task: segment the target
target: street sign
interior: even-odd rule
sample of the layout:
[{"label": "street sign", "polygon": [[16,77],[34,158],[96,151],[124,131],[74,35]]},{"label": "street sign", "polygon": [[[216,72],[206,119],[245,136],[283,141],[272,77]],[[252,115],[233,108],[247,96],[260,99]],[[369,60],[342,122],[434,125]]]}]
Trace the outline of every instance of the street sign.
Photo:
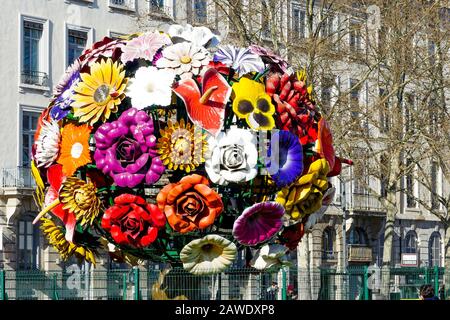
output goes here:
[{"label": "street sign", "polygon": [[401,266],[404,267],[418,267],[418,257],[417,253],[402,253],[401,256]]}]

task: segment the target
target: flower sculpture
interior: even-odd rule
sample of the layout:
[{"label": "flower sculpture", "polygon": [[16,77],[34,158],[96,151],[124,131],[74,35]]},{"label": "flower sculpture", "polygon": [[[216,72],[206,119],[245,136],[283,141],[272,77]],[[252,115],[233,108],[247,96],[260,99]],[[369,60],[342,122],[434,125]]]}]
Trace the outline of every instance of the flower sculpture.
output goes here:
[{"label": "flower sculpture", "polygon": [[203,238],[192,241],[183,248],[180,254],[180,258],[183,263],[184,268],[191,273],[200,275],[220,273],[233,263],[234,260],[237,253],[236,245],[230,241],[220,236],[211,234],[213,235],[208,235]]},{"label": "flower sculpture", "polygon": [[198,229],[204,229],[213,224],[215,220],[223,210],[223,204],[219,195],[209,187],[209,182],[205,177],[195,174],[183,177],[178,183],[170,184],[164,187],[157,196],[158,207],[164,212],[171,227],[178,232],[183,233],[189,232]]},{"label": "flower sculpture", "polygon": [[104,173],[110,175],[118,186],[127,187],[134,187],[142,182],[149,184],[156,182],[164,171],[165,169],[156,151],[156,138],[153,134],[154,130],[152,119],[144,112],[134,108],[130,108],[120,116],[117,121],[106,123],[100,126],[96,132],[95,136],[97,147],[94,156],[97,166]]},{"label": "flower sculpture", "polygon": [[128,245],[134,247],[145,247],[154,242],[158,234],[158,230],[164,227],[165,223],[165,218],[156,205],[147,203],[144,199],[138,196],[130,194],[122,194],[114,199],[114,205],[106,210],[102,218],[101,226],[107,231],[109,231],[112,237],[117,244]]},{"label": "flower sculpture", "polygon": [[313,90],[304,71],[296,73],[286,60],[268,48],[255,45],[243,48],[220,44],[220,37],[206,27],[171,25],[164,29],[126,35],[115,40],[107,37],[87,48],[69,67],[53,91],[53,96],[38,120],[32,151],[31,169],[37,185],[35,200],[40,209],[32,223],[40,223],[43,234],[64,260],[74,257],[94,264],[98,253],[105,251],[114,261],[137,265],[149,260],[177,265],[196,275],[220,273],[233,264],[239,250],[256,253],[250,265],[257,269],[278,268],[288,264],[288,250],[294,250],[304,235],[320,220],[333,199],[334,189],[327,179],[340,173],[343,165],[352,162],[335,154],[331,129],[313,96]]}]

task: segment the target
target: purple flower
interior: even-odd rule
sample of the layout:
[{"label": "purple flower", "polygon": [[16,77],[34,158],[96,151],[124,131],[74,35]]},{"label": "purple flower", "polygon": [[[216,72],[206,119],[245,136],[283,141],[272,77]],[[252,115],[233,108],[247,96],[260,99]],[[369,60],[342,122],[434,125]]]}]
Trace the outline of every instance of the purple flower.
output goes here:
[{"label": "purple flower", "polygon": [[[266,161],[266,166],[271,177],[279,188],[285,187],[296,181],[301,175],[303,171],[303,154],[302,147],[297,136],[287,131],[278,131],[273,134],[271,140],[271,144],[268,151],[268,157]],[[273,146],[278,146],[278,158],[276,154],[272,155]]]},{"label": "purple flower", "polygon": [[249,48],[251,52],[260,56],[264,62],[270,64],[276,69],[279,69],[275,71],[280,71],[284,73],[287,73],[289,67],[287,61],[282,58],[281,56],[277,55],[273,52],[270,50],[260,46],[256,45],[251,45]]},{"label": "purple flower", "polygon": [[251,52],[249,48],[237,48],[231,45],[227,45],[219,48],[215,54],[213,60],[216,62],[221,62],[226,65],[232,68],[238,72],[240,76],[252,72],[261,72],[265,69],[265,65],[259,56]]},{"label": "purple flower", "polygon": [[284,208],[281,204],[274,202],[263,202],[261,203],[257,203],[246,209],[244,211],[236,220],[233,227],[233,235],[240,244],[252,246],[266,241],[273,237],[282,227],[282,218],[285,212]]},{"label": "purple flower", "polygon": [[59,82],[55,87],[53,93],[56,97],[54,101],[53,107],[51,109],[50,114],[53,119],[58,121],[62,119],[67,116],[70,111],[70,106],[73,101],[72,96],[75,85],[79,82],[80,78],[80,63],[78,59],[76,59],[71,66],[69,66]]},{"label": "purple flower", "polygon": [[123,112],[117,121],[101,125],[95,133],[96,149],[94,156],[97,167],[105,173],[110,175],[118,186],[123,187],[134,187],[143,182],[147,184],[152,184],[159,180],[165,168],[157,154],[156,145],[157,140],[154,134],[154,128],[152,119],[143,111],[139,111],[135,107]]}]

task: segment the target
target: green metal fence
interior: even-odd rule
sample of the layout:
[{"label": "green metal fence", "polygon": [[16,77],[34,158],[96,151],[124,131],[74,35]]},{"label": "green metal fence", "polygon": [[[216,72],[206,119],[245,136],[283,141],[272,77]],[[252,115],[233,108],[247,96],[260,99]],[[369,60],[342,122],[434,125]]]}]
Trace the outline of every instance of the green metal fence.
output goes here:
[{"label": "green metal fence", "polygon": [[[306,300],[330,300],[417,299],[420,286],[424,284],[433,284],[437,296],[443,285],[444,268],[393,268],[389,270],[389,296],[380,296],[383,271],[377,268],[353,267],[343,271],[332,269],[321,269],[307,270],[291,268],[279,270],[259,271],[252,268],[232,268],[218,275],[196,276],[176,267],[165,275],[161,288],[159,284],[160,270],[155,269],[91,270],[87,272],[79,269],[56,271],[10,271],[0,270],[0,300],[147,300],[155,298],[152,294],[153,286],[164,291],[169,300],[177,297],[192,300],[287,300],[293,299]],[[275,281],[277,286],[271,286]]]}]

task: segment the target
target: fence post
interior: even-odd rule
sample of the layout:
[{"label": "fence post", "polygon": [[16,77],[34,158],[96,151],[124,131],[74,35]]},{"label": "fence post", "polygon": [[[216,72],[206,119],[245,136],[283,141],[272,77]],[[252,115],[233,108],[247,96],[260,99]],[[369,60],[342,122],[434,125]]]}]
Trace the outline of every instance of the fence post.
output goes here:
[{"label": "fence post", "polygon": [[140,272],[139,268],[136,267],[134,270],[134,281],[135,289],[134,296],[134,300],[139,300],[140,298],[140,291],[139,270]]},{"label": "fence post", "polygon": [[282,269],[282,300],[287,300],[287,286],[286,271],[284,267]]},{"label": "fence post", "polygon": [[5,274],[5,270],[0,270],[0,300],[6,300],[6,289]]},{"label": "fence post", "polygon": [[435,265],[434,268],[434,275],[435,291],[435,295],[438,296],[439,296],[439,270],[437,265]]},{"label": "fence post", "polygon": [[369,296],[368,279],[368,267],[366,266],[364,266],[364,281],[363,279],[364,293],[363,300],[369,300]]},{"label": "fence post", "polygon": [[124,272],[122,275],[122,280],[123,292],[122,296],[123,300],[126,300],[127,298],[127,274]]},{"label": "fence post", "polygon": [[54,273],[52,279],[52,299],[54,300],[58,300],[57,287],[57,275],[58,274]]}]

